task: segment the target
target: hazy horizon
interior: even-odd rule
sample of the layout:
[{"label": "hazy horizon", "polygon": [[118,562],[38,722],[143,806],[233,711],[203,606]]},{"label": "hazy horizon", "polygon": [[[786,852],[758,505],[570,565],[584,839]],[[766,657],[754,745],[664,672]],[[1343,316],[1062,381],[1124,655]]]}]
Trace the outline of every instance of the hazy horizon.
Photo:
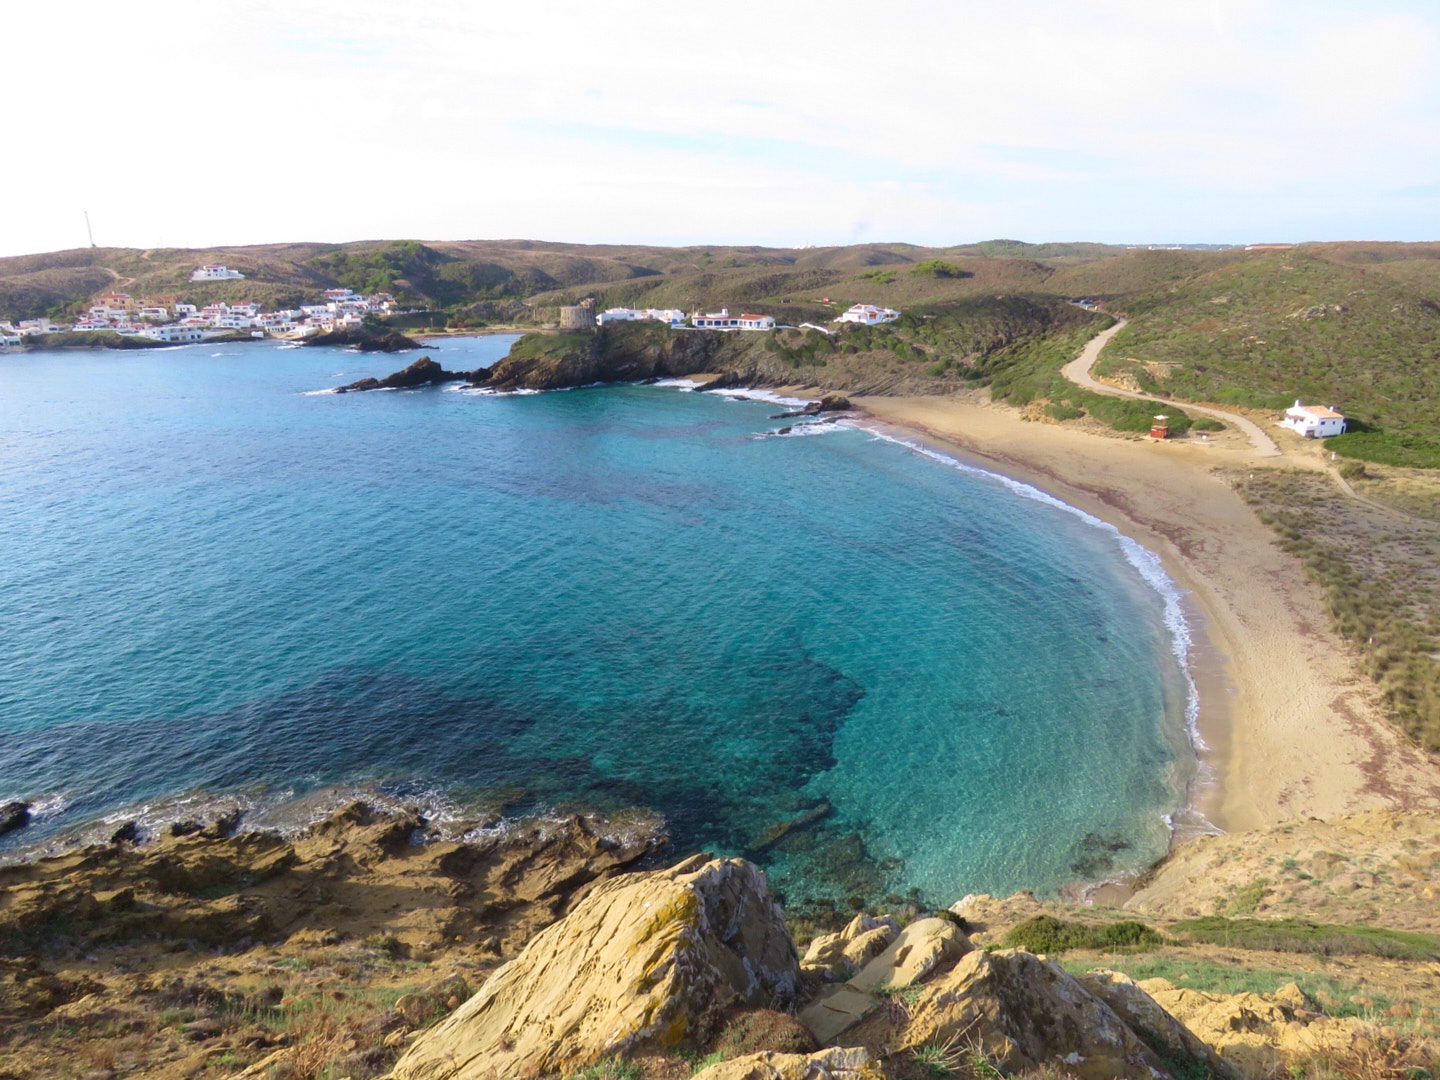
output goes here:
[{"label": "hazy horizon", "polygon": [[564,237],[563,243],[800,247],[888,241],[939,247],[991,237],[1091,237],[1108,244],[1300,242],[1325,237],[1413,242],[1440,233],[1440,11],[1418,0],[1382,0],[1361,10],[1335,0],[1210,0],[1173,9],[1135,0],[1026,0],[1009,6],[907,2],[884,12],[845,2],[817,14],[748,2],[711,12],[642,3],[616,19],[558,0],[503,11],[444,0],[399,9],[370,0],[261,1],[226,8],[157,1],[87,11],[81,33],[62,5],[32,6],[11,13],[12,81],[42,101],[55,126],[21,130],[9,175],[10,211],[0,222],[0,256],[86,247],[85,210],[99,247],[184,248],[410,237]]}]

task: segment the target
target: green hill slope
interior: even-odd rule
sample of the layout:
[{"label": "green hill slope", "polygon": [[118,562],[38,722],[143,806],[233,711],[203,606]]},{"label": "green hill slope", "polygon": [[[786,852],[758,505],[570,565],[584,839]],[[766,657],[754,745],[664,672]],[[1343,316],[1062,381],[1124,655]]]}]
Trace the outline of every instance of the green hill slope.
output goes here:
[{"label": "green hill slope", "polygon": [[1251,255],[1180,282],[1119,300],[1113,305],[1131,316],[1130,324],[1113,340],[1096,370],[1103,375],[1132,377],[1142,388],[1190,400],[1222,402],[1263,409],[1281,409],[1297,398],[1337,406],[1361,426],[1379,429],[1396,439],[1434,441],[1440,429],[1440,381],[1434,377],[1440,354],[1440,304],[1424,292],[1349,262],[1338,262],[1303,249]]}]

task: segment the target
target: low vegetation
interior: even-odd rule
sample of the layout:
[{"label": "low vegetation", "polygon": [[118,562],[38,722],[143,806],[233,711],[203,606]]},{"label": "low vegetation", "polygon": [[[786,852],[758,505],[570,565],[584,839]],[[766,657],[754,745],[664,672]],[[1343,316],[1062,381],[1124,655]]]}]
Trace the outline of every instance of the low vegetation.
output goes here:
[{"label": "low vegetation", "polygon": [[1232,477],[1237,490],[1278,535],[1279,546],[1299,557],[1308,575],[1320,585],[1326,605],[1341,635],[1357,649],[1361,667],[1375,682],[1394,721],[1426,750],[1440,750],[1440,577],[1440,529],[1431,521],[1401,514],[1388,514],[1346,497],[1324,474],[1275,469],[1257,469]]},{"label": "low vegetation", "polygon": [[1005,947],[1023,948],[1035,953],[1057,954],[1080,949],[1108,952],[1138,952],[1153,949],[1165,943],[1163,937],[1151,927],[1137,921],[1129,920],[1096,924],[1064,920],[1048,915],[1037,915],[1009,929],[1003,940]]},{"label": "low vegetation", "polygon": [[1236,948],[1329,956],[1344,955],[1373,955],[1403,960],[1430,961],[1440,959],[1440,940],[1431,935],[1365,926],[1318,923],[1296,918],[1276,919],[1235,919],[1214,916],[1178,921],[1167,929],[1180,940]]},{"label": "low vegetation", "polygon": [[1440,469],[1440,440],[1416,434],[1400,434],[1377,431],[1354,431],[1325,440],[1326,448],[1348,458],[1405,468]]}]

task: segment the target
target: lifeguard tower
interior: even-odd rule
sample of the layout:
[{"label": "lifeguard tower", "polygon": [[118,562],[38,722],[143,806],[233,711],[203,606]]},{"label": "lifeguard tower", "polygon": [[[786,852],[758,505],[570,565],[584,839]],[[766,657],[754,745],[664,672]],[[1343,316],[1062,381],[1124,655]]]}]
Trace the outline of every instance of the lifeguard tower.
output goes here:
[{"label": "lifeguard tower", "polygon": [[1161,414],[1153,417],[1152,424],[1149,434],[1150,439],[1164,440],[1168,438],[1169,434],[1168,415]]}]

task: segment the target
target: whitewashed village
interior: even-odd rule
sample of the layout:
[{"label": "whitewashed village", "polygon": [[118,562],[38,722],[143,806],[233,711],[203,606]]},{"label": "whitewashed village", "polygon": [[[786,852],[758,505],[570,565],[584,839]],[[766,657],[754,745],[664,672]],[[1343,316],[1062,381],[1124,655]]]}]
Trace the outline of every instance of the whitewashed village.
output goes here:
[{"label": "whitewashed village", "polygon": [[[215,302],[200,307],[172,295],[139,300],[117,290],[98,297],[83,316],[69,325],[42,318],[0,322],[0,347],[22,347],[28,338],[57,333],[111,332],[124,337],[147,338],[163,344],[191,343],[222,335],[248,333],[255,337],[298,339],[362,324],[367,316],[389,314],[399,310],[395,298],[387,292],[361,296],[346,288],[325,289],[322,302],[276,311],[262,311],[255,302]],[[244,274],[220,264],[206,264],[190,274],[193,282],[243,280]]]},{"label": "whitewashed village", "polygon": [[[561,309],[561,327],[576,329],[630,321],[657,321],[676,329],[705,329],[725,331],[767,331],[777,329],[813,329],[832,334],[830,329],[811,323],[803,323],[798,327],[781,327],[773,316],[754,313],[732,314],[727,307],[718,312],[693,312],[688,315],[679,309],[612,307],[596,315],[587,304]],[[837,317],[834,322],[867,325],[878,325],[896,321],[902,314],[899,310],[868,304],[856,304]]]}]

